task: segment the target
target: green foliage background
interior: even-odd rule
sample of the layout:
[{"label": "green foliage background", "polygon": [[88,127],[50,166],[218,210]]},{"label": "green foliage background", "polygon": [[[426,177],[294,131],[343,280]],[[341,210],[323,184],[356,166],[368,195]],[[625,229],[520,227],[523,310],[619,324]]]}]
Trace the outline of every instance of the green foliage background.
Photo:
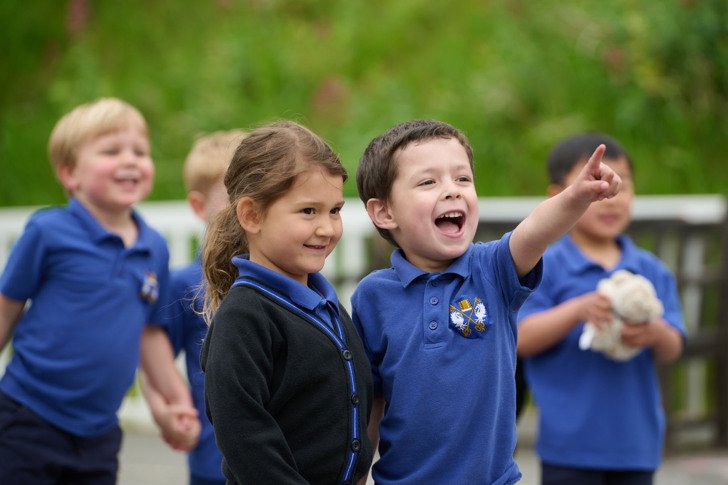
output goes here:
[{"label": "green foliage background", "polygon": [[[277,118],[296,118],[330,141],[353,175],[359,155],[371,138],[397,122],[416,117],[433,117],[453,123],[468,135],[475,149],[479,195],[542,195],[546,188],[544,160],[550,147],[562,137],[580,130],[601,130],[620,138],[636,160],[636,186],[639,193],[728,193],[728,6],[726,0],[614,0],[606,3],[571,0],[468,0],[445,2],[418,0],[129,0],[122,2],[106,0],[2,1],[0,7],[2,54],[0,61],[0,206],[60,203],[65,198],[53,176],[46,155],[47,137],[58,118],[75,106],[102,96],[118,96],[139,107],[150,123],[157,174],[153,199],[183,199],[181,164],[194,138],[205,132],[236,127],[249,128]],[[352,180],[346,186],[348,196],[356,195]]]}]

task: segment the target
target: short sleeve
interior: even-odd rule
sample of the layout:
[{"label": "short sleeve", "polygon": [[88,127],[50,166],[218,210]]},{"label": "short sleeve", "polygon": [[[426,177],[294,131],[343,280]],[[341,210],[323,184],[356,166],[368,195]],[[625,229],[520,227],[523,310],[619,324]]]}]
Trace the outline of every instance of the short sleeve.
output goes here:
[{"label": "short sleeve", "polygon": [[37,223],[30,220],[23,232],[12,248],[0,281],[0,291],[7,297],[20,301],[31,299],[36,293],[43,278],[44,266],[43,262],[46,251],[41,230]]},{"label": "short sleeve", "polygon": [[373,387],[373,395],[378,396],[382,395],[382,381],[378,364],[379,360],[372,350],[369,341],[371,337],[367,335],[367,331],[364,327],[360,318],[360,314],[363,309],[360,304],[361,295],[362,291],[355,291],[351,298],[352,310],[352,321],[356,330],[360,337],[368,359],[370,363]]}]

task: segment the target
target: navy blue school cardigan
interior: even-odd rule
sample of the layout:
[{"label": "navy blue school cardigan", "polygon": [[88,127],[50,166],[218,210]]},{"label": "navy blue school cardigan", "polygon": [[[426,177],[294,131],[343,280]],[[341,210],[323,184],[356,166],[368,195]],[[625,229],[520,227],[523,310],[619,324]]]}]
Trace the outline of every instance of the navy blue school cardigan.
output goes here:
[{"label": "navy blue school cardigan", "polygon": [[286,297],[254,281],[247,285],[234,286],[224,300],[214,319],[203,345],[201,362],[205,377],[205,395],[208,415],[214,427],[217,442],[224,456],[223,470],[230,483],[281,484],[320,484],[353,483],[367,473],[372,461],[373,450],[366,433],[372,397],[370,366],[361,342],[348,314],[343,308],[333,328],[298,308]]}]

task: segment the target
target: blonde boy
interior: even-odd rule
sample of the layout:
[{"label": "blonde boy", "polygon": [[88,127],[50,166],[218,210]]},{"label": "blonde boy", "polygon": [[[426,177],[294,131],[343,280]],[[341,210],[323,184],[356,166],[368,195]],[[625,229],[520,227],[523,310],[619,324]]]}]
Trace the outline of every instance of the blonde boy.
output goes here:
[{"label": "blonde boy", "polygon": [[112,484],[116,482],[121,435],[116,413],[132,381],[141,356],[142,365],[167,401],[194,412],[186,386],[173,363],[171,349],[162,329],[147,323],[163,323],[168,291],[168,249],[162,236],[146,224],[132,206],[146,197],[151,190],[154,171],[146,122],[137,109],[119,99],[105,98],[76,108],[59,120],[49,138],[49,156],[56,174],[70,198],[67,206],[41,210],[32,215],[10,255],[0,281],[0,349],[13,338],[13,356],[0,383],[0,473],[0,483],[81,483]]}]

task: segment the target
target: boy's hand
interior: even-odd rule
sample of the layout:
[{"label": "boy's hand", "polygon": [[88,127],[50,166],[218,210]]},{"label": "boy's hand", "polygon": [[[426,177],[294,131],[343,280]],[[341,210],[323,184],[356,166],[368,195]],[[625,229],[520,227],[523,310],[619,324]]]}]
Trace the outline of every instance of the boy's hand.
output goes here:
[{"label": "boy's hand", "polygon": [[620,177],[608,166],[601,161],[606,148],[603,144],[598,146],[575,180],[572,185],[579,199],[585,199],[591,202],[611,198],[618,194],[621,189],[622,182]]},{"label": "boy's hand", "polygon": [[197,445],[201,428],[201,424],[198,418],[197,410],[188,406],[176,404],[166,404],[157,407],[154,418],[160,429],[161,434],[163,438],[172,448],[182,451],[189,451]]},{"label": "boy's hand", "polygon": [[613,317],[612,309],[612,304],[610,299],[603,294],[597,291],[592,291],[576,297],[571,300],[578,321],[590,322],[600,328]]},{"label": "boy's hand", "polygon": [[621,338],[624,343],[632,346],[642,348],[646,347],[651,348],[659,341],[663,332],[670,326],[663,321],[658,319],[647,323],[632,323],[625,321],[621,331]]}]

